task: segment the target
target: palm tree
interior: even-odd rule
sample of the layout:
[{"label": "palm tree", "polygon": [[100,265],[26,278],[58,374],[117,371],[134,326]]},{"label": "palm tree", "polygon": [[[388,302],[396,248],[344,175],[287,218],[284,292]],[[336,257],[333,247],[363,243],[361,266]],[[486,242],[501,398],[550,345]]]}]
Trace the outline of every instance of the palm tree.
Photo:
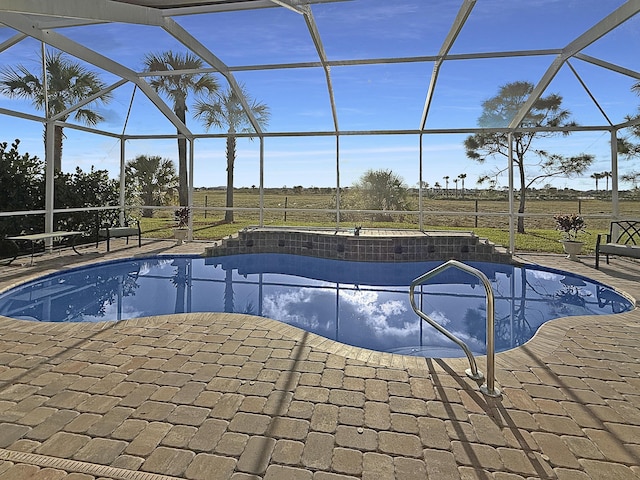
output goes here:
[{"label": "palm tree", "polygon": [[459,178],[455,177],[453,181],[455,185],[455,194],[454,198],[457,198],[458,196],[458,186]]},{"label": "palm tree", "polygon": [[448,192],[449,178],[451,177],[447,176],[444,176],[443,178],[445,181],[445,195],[448,196]]},{"label": "palm tree", "polygon": [[[225,222],[230,223],[234,221],[233,209],[234,167],[236,155],[236,133],[254,133],[255,131],[242,107],[241,98],[230,88],[224,92],[209,96],[209,98],[198,100],[195,105],[195,112],[194,116],[202,120],[207,130],[213,126],[218,128],[227,130],[226,148],[227,166],[227,181]],[[244,86],[240,86],[240,92],[259,126],[264,127],[268,122],[270,112],[268,106],[253,99],[249,96]]]},{"label": "palm tree", "polygon": [[[178,186],[178,181],[174,165],[172,160],[156,156],[139,155],[133,160],[128,161],[125,167],[126,177],[131,180],[135,186],[143,205],[148,206],[165,205],[169,205],[170,201],[174,199],[176,190]],[[142,217],[153,217],[153,209],[145,208],[142,211]]]},{"label": "palm tree", "polygon": [[461,196],[464,197],[465,186],[464,183],[467,174],[463,173],[464,174],[459,174],[458,177],[461,181]]},{"label": "palm tree", "polygon": [[598,172],[594,173],[589,177],[595,179],[595,189],[597,193],[598,191],[598,185],[599,179],[600,179],[604,176],[600,173],[596,173]]},{"label": "palm tree", "polygon": [[[171,99],[176,116],[186,125],[187,99],[189,93],[210,95],[218,91],[219,84],[216,78],[209,73],[190,73],[204,67],[201,59],[189,53],[177,53],[169,51],[160,54],[147,54],[144,59],[145,70],[149,72],[165,72],[183,70],[191,72],[175,75],[160,75],[150,77],[150,85],[159,93],[164,94]],[[179,202],[181,206],[188,206],[188,187],[186,139],[178,137],[178,165],[179,187]]]},{"label": "palm tree", "polygon": [[[41,71],[37,74],[31,73],[25,65],[3,68],[0,72],[0,93],[12,98],[31,99],[33,106],[43,112],[48,104],[47,118],[55,116],[72,108],[79,103],[99,93],[106,88],[106,84],[101,81],[97,73],[88,70],[79,63],[73,61],[61,52],[47,52],[45,56],[46,76],[46,103],[45,99],[45,88]],[[100,114],[90,108],[100,103],[105,104],[111,100],[111,92],[104,92],[86,105],[76,109],[59,117],[59,121],[66,121],[72,113],[74,119],[92,127],[105,119]],[[54,170],[61,171],[62,152],[64,135],[62,125],[54,125]],[[45,124],[44,138],[46,139],[48,124]]]},{"label": "palm tree", "polygon": [[609,178],[611,178],[612,174],[612,172],[610,171],[604,171],[606,172],[602,172],[601,175],[606,180],[606,184],[605,191],[608,191],[609,185]]}]

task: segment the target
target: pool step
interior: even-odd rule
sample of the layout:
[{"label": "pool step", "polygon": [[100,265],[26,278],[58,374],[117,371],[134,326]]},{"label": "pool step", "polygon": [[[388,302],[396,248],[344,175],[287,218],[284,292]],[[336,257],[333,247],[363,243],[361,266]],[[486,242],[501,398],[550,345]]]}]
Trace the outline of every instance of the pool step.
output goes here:
[{"label": "pool step", "polygon": [[[388,353],[398,354],[402,355],[419,356],[427,358],[461,358],[465,357],[464,351],[459,346],[427,345],[418,345],[414,346],[409,346],[396,348],[388,351]],[[475,355],[483,355],[483,352],[471,352]]]},{"label": "pool step", "polygon": [[508,248],[504,246],[500,245],[497,244],[486,238],[481,238],[480,237],[479,242],[484,244],[485,245],[492,247],[495,252],[501,254],[508,255]]}]

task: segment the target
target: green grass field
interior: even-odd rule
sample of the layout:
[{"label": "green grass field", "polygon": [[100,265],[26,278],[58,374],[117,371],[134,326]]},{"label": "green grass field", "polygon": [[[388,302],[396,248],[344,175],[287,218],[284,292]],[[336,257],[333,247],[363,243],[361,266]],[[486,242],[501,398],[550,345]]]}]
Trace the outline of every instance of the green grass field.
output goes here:
[{"label": "green grass field", "polygon": [[[612,207],[610,201],[593,199],[571,200],[547,200],[529,199],[527,203],[525,225],[526,234],[516,234],[516,251],[527,251],[561,253],[561,233],[555,230],[554,213],[581,213],[585,218],[588,231],[579,238],[586,243],[583,252],[590,253],[594,251],[597,234],[608,231],[608,217]],[[507,200],[441,199],[424,198],[423,203],[423,230],[460,230],[471,231],[500,245],[509,245],[508,204]],[[258,189],[238,189],[234,194],[234,224],[223,223],[224,216],[225,190],[199,190],[194,193],[194,239],[219,239],[232,234],[245,227],[259,224],[259,214],[260,198]],[[300,193],[284,192],[277,190],[265,192],[263,225],[310,226],[336,227],[335,213],[321,211],[334,208],[335,198],[333,194],[307,189]],[[419,229],[419,219],[416,213],[393,214],[386,222],[373,221],[373,214],[363,213],[341,213],[340,228],[351,228],[355,225],[372,228]],[[145,236],[155,238],[171,238],[173,222],[172,209],[156,211],[153,218],[143,218],[141,224]],[[625,200],[619,203],[621,217],[640,218],[640,202]],[[417,210],[417,197],[413,202]]]}]

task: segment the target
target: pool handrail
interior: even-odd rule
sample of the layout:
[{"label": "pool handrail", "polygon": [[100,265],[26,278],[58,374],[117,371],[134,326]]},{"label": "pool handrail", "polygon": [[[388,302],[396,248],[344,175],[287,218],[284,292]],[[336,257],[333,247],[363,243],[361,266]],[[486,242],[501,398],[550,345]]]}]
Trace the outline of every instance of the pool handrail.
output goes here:
[{"label": "pool handrail", "polygon": [[495,351],[494,332],[495,328],[494,295],[490,282],[484,273],[477,269],[456,260],[450,260],[446,262],[415,279],[411,283],[409,292],[410,302],[414,311],[419,317],[462,348],[468,359],[470,366],[465,372],[469,377],[475,380],[482,380],[483,376],[482,372],[478,370],[475,358],[466,343],[454,335],[421,311],[416,304],[414,293],[416,287],[449,268],[456,268],[475,276],[483,283],[486,293],[486,310],[487,314],[486,323],[486,364],[487,370],[486,383],[479,387],[482,393],[491,397],[497,397],[501,395],[500,390],[495,387]]}]

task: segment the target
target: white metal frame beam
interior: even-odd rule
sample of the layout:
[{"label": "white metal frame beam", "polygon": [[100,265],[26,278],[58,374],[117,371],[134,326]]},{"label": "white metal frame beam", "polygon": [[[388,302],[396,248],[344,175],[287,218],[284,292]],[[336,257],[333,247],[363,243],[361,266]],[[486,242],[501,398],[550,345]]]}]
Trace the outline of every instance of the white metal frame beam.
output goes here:
[{"label": "white metal frame beam", "polygon": [[613,123],[602,106],[600,104],[595,96],[591,91],[580,75],[578,73],[569,60],[565,62],[570,69],[592,101],[601,113],[610,126],[613,126]]},{"label": "white metal frame beam", "polygon": [[72,25],[73,19],[81,21],[84,25],[87,21],[98,23],[113,22],[132,23],[150,25],[160,25],[162,17],[161,13],[155,9],[109,0],[57,0],[53,1],[31,0],[2,0],[2,10],[6,12],[42,16],[65,21]]},{"label": "white metal frame beam", "polygon": [[437,80],[442,63],[455,41],[475,5],[476,0],[465,0],[461,6],[453,23],[444,41],[436,58],[431,77],[424,106],[420,124],[421,131],[425,128],[430,107],[433,97]]},{"label": "white metal frame beam", "polygon": [[289,9],[299,14],[303,15],[308,30],[317,52],[319,59],[325,75],[325,79],[328,92],[335,133],[336,146],[335,150],[336,160],[336,225],[338,228],[340,221],[341,187],[340,178],[340,132],[337,109],[329,63],[320,34],[311,9],[309,5],[300,5],[294,0],[271,0],[272,2]]},{"label": "white metal frame beam", "polygon": [[308,30],[317,52],[320,62],[319,66],[323,68],[325,75],[334,125],[337,134],[339,131],[339,125],[333,85],[331,77],[329,61],[327,57],[321,37],[311,9],[309,5],[302,5],[294,0],[269,0],[274,4],[288,9],[303,16]]},{"label": "white metal frame beam", "polygon": [[[157,9],[109,0],[98,0],[91,4],[83,0],[57,0],[55,8],[51,5],[42,3],[38,0],[6,0],[11,4],[15,4],[15,10],[34,14],[65,18],[76,18],[87,24],[88,20],[116,22],[134,23],[161,27],[191,50],[210,64],[227,79],[234,91],[239,95],[240,89],[228,67],[185,30],[163,12]],[[69,51],[64,50],[97,66],[135,83],[167,117],[167,112],[157,104],[156,100],[148,95],[147,83],[139,80],[140,76],[131,71],[121,71],[126,68],[119,65],[120,69],[111,69],[104,64],[84,58]],[[187,137],[192,136],[185,126],[172,112],[168,116],[169,120]],[[249,112],[250,121],[259,134],[260,127]],[[251,112],[243,98],[241,102],[246,111]],[[156,72],[158,76],[166,72]],[[62,50],[59,45],[53,45]],[[101,57],[105,60],[111,61],[105,57]]]},{"label": "white metal frame beam", "polygon": [[531,94],[520,110],[514,117],[510,123],[509,127],[514,128],[520,125],[520,124],[536,102],[542,95],[553,79],[567,60],[576,55],[582,50],[640,12],[640,0],[628,0],[627,2],[568,44],[554,60],[533,90]]},{"label": "white metal frame beam", "polygon": [[242,94],[242,90],[229,68],[215,55],[206,47],[176,22],[170,18],[163,18],[162,28],[179,41],[186,47],[216,69],[219,73],[223,75],[238,98],[247,116],[257,135],[262,135],[262,130],[246,100]]},{"label": "white metal frame beam", "polygon": [[192,137],[191,133],[185,125],[147,82],[139,77],[134,71],[108,58],[73,41],[54,31],[41,29],[37,22],[24,15],[12,13],[4,13],[0,19],[2,23],[16,30],[87,62],[130,82],[135,83],[168,120],[176,127],[179,132],[187,137]]},{"label": "white metal frame beam", "polygon": [[[190,6],[182,7],[178,6],[166,9],[162,9],[163,14],[170,16],[176,16],[220,12],[226,12],[248,10],[253,10],[273,7],[278,3],[271,0],[256,0],[252,2],[230,2],[214,3],[206,5]],[[331,3],[349,1],[351,0],[305,0],[305,3],[310,4]]]},{"label": "white metal frame beam", "polygon": [[7,49],[18,43],[24,39],[28,36],[22,33],[17,33],[17,34],[8,39],[1,43],[0,44],[0,52],[2,52]]},{"label": "white metal frame beam", "polygon": [[127,83],[127,80],[122,79],[106,88],[101,90],[95,94],[91,96],[86,98],[68,109],[50,118],[54,121],[60,119],[66,116],[85,105],[90,103],[98,99],[103,95],[114,90],[119,87]]},{"label": "white metal frame beam", "polygon": [[[278,5],[304,15],[321,62],[268,65],[253,65],[228,67],[187,32],[168,17],[184,7],[164,9],[142,6],[132,3],[110,0],[57,0],[53,2],[43,2],[39,0],[2,0],[3,19],[8,26],[20,30],[12,19],[19,15],[10,12],[21,12],[25,23],[31,22],[49,38],[43,38],[43,34],[34,34],[34,29],[23,30],[13,37],[0,44],[0,51],[8,48],[29,35],[53,45],[50,39],[56,32],[42,27],[53,21],[67,21],[81,24],[114,21],[160,26],[209,63],[228,79],[232,89],[240,89],[231,73],[235,71],[286,68],[321,67],[325,70],[336,131],[338,130],[337,112],[329,70],[332,65],[347,65],[436,61],[422,117],[421,130],[425,129],[429,108],[433,97],[439,69],[443,60],[461,60],[475,58],[489,58],[536,55],[556,55],[555,59],[536,87],[528,102],[509,125],[513,128],[519,123],[555,76],[567,59],[574,57],[601,67],[635,78],[640,79],[640,72],[615,65],[580,53],[580,51],[640,11],[640,0],[630,0],[561,50],[540,50],[447,55],[449,50],[476,0],[465,0],[437,56],[399,58],[329,61],[326,56],[308,4],[326,3],[345,0],[306,0],[303,5],[298,0],[266,0],[258,2],[215,2],[201,7],[202,13],[272,7]],[[114,69],[107,64],[114,62],[93,52],[89,55],[81,56],[70,49],[65,51],[137,84],[168,119],[184,134],[188,136],[188,130],[180,128],[169,109],[162,107],[152,93],[144,89],[143,73],[135,73],[122,67]],[[63,49],[59,42],[55,47]],[[251,112],[245,104],[245,111]]]},{"label": "white metal frame beam", "polygon": [[573,56],[576,58],[592,64],[612,71],[624,75],[628,76],[637,80],[640,80],[640,72],[629,69],[591,56],[580,53]]},{"label": "white metal frame beam", "polygon": [[325,74],[331,109],[334,123],[334,127],[337,134],[339,131],[339,127],[337,110],[331,75],[330,68],[324,47],[314,18],[310,7],[307,6],[303,8],[303,15],[308,29],[316,49]]}]

